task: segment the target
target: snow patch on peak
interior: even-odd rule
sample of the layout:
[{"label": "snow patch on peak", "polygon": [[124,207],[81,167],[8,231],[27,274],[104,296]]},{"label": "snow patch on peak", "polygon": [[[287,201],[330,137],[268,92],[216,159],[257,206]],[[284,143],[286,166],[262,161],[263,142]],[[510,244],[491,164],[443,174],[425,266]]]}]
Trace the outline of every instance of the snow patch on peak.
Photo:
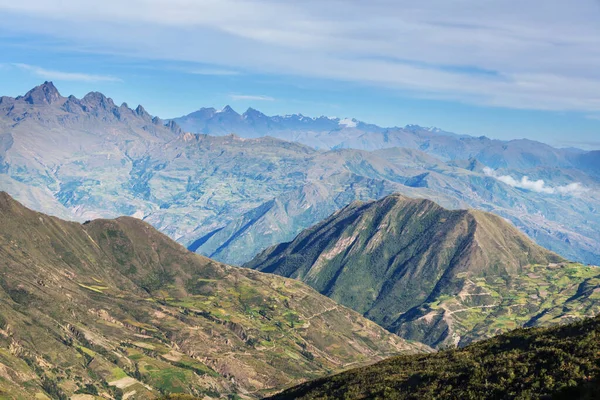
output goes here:
[{"label": "snow patch on peak", "polygon": [[225,106],[225,107],[220,110],[214,112],[216,113],[214,114],[223,113],[236,112],[228,105]]},{"label": "snow patch on peak", "polygon": [[353,128],[357,126],[357,121],[354,119],[344,118],[339,121],[339,125],[342,126],[348,127],[349,128]]}]

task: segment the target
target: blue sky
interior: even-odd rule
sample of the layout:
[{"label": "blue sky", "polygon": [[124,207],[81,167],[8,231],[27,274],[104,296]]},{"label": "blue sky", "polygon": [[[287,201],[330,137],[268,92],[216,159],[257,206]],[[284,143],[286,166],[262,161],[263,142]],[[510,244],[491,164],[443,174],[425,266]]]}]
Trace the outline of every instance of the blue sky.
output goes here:
[{"label": "blue sky", "polygon": [[142,104],[151,113],[165,118],[183,115],[205,106],[221,107],[228,104],[240,112],[251,106],[268,114],[298,113],[356,118],[386,126],[412,124],[437,127],[454,132],[508,139],[527,137],[560,146],[600,147],[600,1],[582,0],[575,3],[556,0],[454,0],[431,0],[424,2],[393,0],[317,0],[293,1],[257,0],[103,0],[30,0],[23,2],[0,0],[0,95],[18,96],[45,80],[52,80],[63,95],[81,96],[90,91],[101,91],[119,103]]}]

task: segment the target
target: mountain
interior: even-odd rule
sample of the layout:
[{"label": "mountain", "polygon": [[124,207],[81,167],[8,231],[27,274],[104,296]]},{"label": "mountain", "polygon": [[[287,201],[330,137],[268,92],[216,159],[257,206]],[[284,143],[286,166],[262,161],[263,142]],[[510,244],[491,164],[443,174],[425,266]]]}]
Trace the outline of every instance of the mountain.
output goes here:
[{"label": "mountain", "polygon": [[99,394],[106,398],[148,399],[162,392],[185,392],[206,398],[217,398],[228,395],[254,399],[277,388],[359,364],[365,364],[397,353],[428,351],[426,346],[408,343],[299,282],[221,264],[190,252],[142,221],[127,217],[89,221],[83,224],[65,221],[29,210],[5,193],[0,191],[0,398],[66,398],[76,394]]},{"label": "mountain", "polygon": [[535,244],[508,222],[493,214],[472,210],[447,210],[429,200],[413,199],[397,194],[378,201],[353,203],[316,225],[302,232],[291,242],[271,247],[246,264],[248,268],[298,279],[305,282],[317,290],[405,338],[419,341],[438,348],[450,345],[463,345],[520,326],[562,322],[593,315],[600,311],[600,304],[595,293],[600,291],[600,269],[565,262],[561,257]]},{"label": "mountain", "polygon": [[314,118],[306,117],[300,114],[270,117],[257,110],[250,108],[240,115],[229,106],[225,106],[222,110],[211,108],[204,108],[185,116],[173,120],[187,132],[217,135],[225,135],[233,133],[246,138],[254,138],[264,136],[270,136],[289,139],[288,135],[292,135],[296,132],[306,131],[317,132],[348,128],[355,128],[360,125],[378,128],[355,120],[324,117]]},{"label": "mountain", "polygon": [[[413,126],[388,130],[386,146],[400,146],[371,151],[343,148],[317,151],[318,141],[310,136],[317,132],[334,147],[344,141],[347,133],[369,132],[363,139],[385,138],[385,129],[354,121],[323,117],[314,119],[303,116],[270,117],[251,109],[240,115],[228,106],[224,110],[206,109],[201,113],[215,116],[215,126],[228,119],[242,120],[249,138],[228,134],[224,136],[184,133],[173,121],[167,122],[152,116],[142,107],[115,106],[113,99],[92,91],[81,99],[62,96],[51,83],[46,83],[17,98],[2,97],[0,101],[0,187],[30,208],[66,219],[81,221],[126,215],[139,217],[170,237],[202,254],[230,264],[241,265],[269,246],[291,240],[298,234],[354,200],[374,200],[398,191],[410,197],[429,198],[448,208],[474,208],[495,213],[509,220],[539,244],[569,259],[600,265],[600,186],[593,172],[593,157],[586,159],[588,153],[572,150],[555,154],[553,149],[534,142],[510,143],[456,135],[438,130]],[[305,140],[309,145],[263,136],[260,127],[278,125],[294,127],[298,136],[283,135],[289,139]],[[503,164],[530,166],[526,169],[489,169]],[[525,177],[537,183],[532,187],[520,185]],[[489,156],[482,155],[487,146],[493,146]],[[481,154],[486,163],[468,156]]]},{"label": "mountain", "polygon": [[[16,195],[34,186],[40,195],[45,193],[46,199],[39,204],[39,210],[55,214],[77,216],[81,220],[102,215],[102,209],[111,208],[118,211],[113,215],[130,214],[135,204],[119,194],[129,184],[131,172],[149,149],[156,145],[173,139],[182,133],[175,124],[166,124],[157,117],[152,118],[140,105],[134,110],[125,105],[116,106],[112,100],[97,92],[90,93],[80,100],[71,95],[67,98],[60,95],[52,83],[47,82],[29,91],[26,95],[15,99],[4,97],[0,103],[0,159],[2,188],[12,186]],[[93,210],[85,209],[85,203],[94,203]],[[53,203],[57,200],[62,204],[63,208],[56,208]],[[103,196],[94,193],[94,189],[103,191]],[[99,180],[100,175],[108,178]],[[31,197],[23,195],[27,200]]]},{"label": "mountain", "polygon": [[354,119],[329,117],[310,118],[299,114],[280,116],[268,116],[251,108],[241,115],[234,111],[229,105],[221,111],[217,111],[213,108],[203,108],[193,113],[173,120],[188,132],[215,135],[221,135],[234,133],[242,137],[252,138],[267,136],[299,142],[323,150],[350,148],[370,151],[398,147],[420,150],[446,161],[476,159],[493,169],[501,168],[523,170],[545,165],[556,167],[577,167],[580,158],[594,157],[593,152],[583,152],[577,149],[558,149],[539,142],[525,139],[506,141],[490,139],[484,136],[476,137],[451,133],[437,128],[427,128],[416,125],[408,125],[404,127],[381,127]]},{"label": "mountain", "polygon": [[[593,263],[600,262],[597,245],[600,241],[600,232],[594,226],[598,219],[598,203],[597,192],[590,190],[580,195],[536,193],[506,184],[496,177],[488,175],[476,160],[462,164],[444,162],[418,150],[401,148],[394,148],[372,152],[344,149],[312,154],[305,164],[297,164],[299,168],[294,174],[306,183],[256,207],[211,231],[194,232],[183,241],[193,243],[191,248],[205,255],[238,265],[249,260],[256,254],[270,245],[291,240],[305,228],[318,222],[334,211],[355,200],[378,199],[396,191],[412,197],[429,198],[449,208],[476,208],[493,212],[508,219],[539,243],[569,258]],[[293,167],[287,158],[285,169],[288,173]],[[564,176],[565,183],[581,176]]]},{"label": "mountain", "polygon": [[459,350],[450,350],[422,356],[402,356],[383,361],[367,367],[355,369],[330,377],[323,378],[294,387],[270,398],[274,400],[295,399],[303,400],[348,398],[357,399],[420,399],[433,398],[456,399],[509,399],[516,398],[539,399],[596,399],[600,390],[600,342],[596,339],[600,333],[600,318],[594,318],[570,325],[546,329],[520,329]]},{"label": "mountain", "polygon": [[600,177],[600,151],[592,151],[581,154],[579,154],[574,157],[575,161],[574,161],[579,168],[588,172],[597,178]]}]

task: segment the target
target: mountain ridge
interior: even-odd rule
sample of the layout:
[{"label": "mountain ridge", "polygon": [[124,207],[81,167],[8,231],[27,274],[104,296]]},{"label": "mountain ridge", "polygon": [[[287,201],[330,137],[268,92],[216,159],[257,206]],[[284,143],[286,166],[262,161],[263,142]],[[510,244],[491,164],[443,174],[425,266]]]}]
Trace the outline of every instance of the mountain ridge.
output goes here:
[{"label": "mountain ridge", "polygon": [[[43,102],[35,105],[5,97],[0,105],[0,186],[29,206],[50,214],[81,221],[102,217],[111,218],[120,215],[136,215],[186,246],[213,232],[220,231],[197,249],[199,253],[216,257],[223,262],[240,265],[270,245],[290,240],[301,231],[354,200],[377,199],[394,192],[432,199],[448,208],[475,208],[494,212],[508,219],[539,243],[568,258],[595,264],[600,263],[599,191],[593,159],[578,162],[578,168],[558,168],[543,163],[568,160],[544,147],[535,154],[513,142],[505,151],[499,141],[484,157],[499,165],[538,166],[532,169],[499,169],[487,176],[484,169],[491,166],[476,158],[488,140],[441,134],[437,129],[423,130],[408,125],[403,132],[365,132],[361,127],[315,133],[337,145],[345,141],[346,132],[358,133],[360,148],[364,142],[374,151],[349,149],[352,144],[329,151],[315,150],[311,132],[299,131],[291,137],[253,140],[239,136],[218,136],[186,134],[173,122],[150,116],[143,106],[132,109],[126,104],[119,106],[101,93],[92,92],[81,99],[70,96],[49,104]],[[526,175],[530,181],[544,180],[543,193],[519,186]],[[283,206],[268,209],[259,220],[247,219],[274,200]],[[579,182],[577,195],[568,192],[572,182]],[[332,125],[332,121],[324,116],[319,123]],[[278,220],[289,220],[289,227],[282,227]],[[259,136],[259,129],[252,127],[252,136]],[[294,144],[288,139],[304,141],[304,145]],[[214,251],[227,243],[220,252]]]},{"label": "mountain ridge", "polygon": [[[536,165],[525,161],[515,161],[502,164],[486,153],[486,147],[493,147],[494,151],[512,149],[517,152],[519,148],[526,148],[532,155],[538,153],[540,145],[546,151],[554,154],[554,162],[562,159],[563,165],[573,166],[577,164],[577,159],[580,154],[590,152],[579,149],[567,148],[557,148],[538,141],[526,139],[497,140],[482,136],[463,135],[445,131],[435,127],[427,127],[411,124],[403,126],[383,127],[354,119],[331,117],[309,117],[299,114],[268,116],[258,110],[250,108],[242,114],[238,114],[230,106],[226,106],[232,111],[233,119],[219,119],[220,126],[212,120],[218,111],[213,108],[202,108],[185,116],[170,119],[178,122],[184,130],[193,133],[207,133],[215,135],[234,133],[244,137],[266,136],[270,135],[288,140],[298,141],[320,149],[353,148],[367,150],[389,148],[404,142],[404,146],[419,149],[446,160],[457,160],[477,157],[493,168],[513,168],[526,166],[530,168]],[[334,131],[349,129],[348,136],[332,142],[321,135],[332,136]],[[475,147],[470,151],[464,149],[453,153],[443,148],[444,143],[452,143],[455,148]],[[438,137],[447,138],[437,144]],[[254,117],[262,123],[255,125]],[[308,136],[303,136],[303,131],[308,131]],[[369,136],[369,140],[363,138],[365,134]],[[367,140],[377,144],[366,144]],[[356,132],[351,132],[354,127]]]},{"label": "mountain ridge", "polygon": [[600,332],[600,317],[565,326],[539,329],[519,329],[472,345],[462,349],[441,351],[431,355],[396,357],[366,367],[354,369],[331,377],[326,377],[291,388],[269,398],[273,400],[297,399],[372,398],[401,399],[442,398],[455,399],[477,398],[582,399],[594,399],[600,387],[599,352],[597,336]]},{"label": "mountain ridge", "polygon": [[[576,298],[578,285],[587,280],[595,287],[600,281],[595,280],[600,270],[567,263],[563,258],[535,244],[508,222],[495,215],[476,210],[448,210],[427,199],[411,199],[395,193],[377,201],[352,203],[311,228],[305,230],[292,241],[269,248],[244,266],[250,268],[302,280],[320,292],[350,307],[393,332],[438,348],[448,345],[464,345],[474,340],[491,336],[507,326],[543,322],[536,319],[536,314],[546,312],[549,319],[561,320],[562,300],[569,293]],[[594,314],[600,305],[593,297],[581,299],[583,316]],[[512,306],[521,310],[503,323],[498,322]],[[537,300],[523,308],[520,298],[530,295]],[[565,278],[559,286],[551,281],[554,274]],[[536,285],[553,288],[538,293]]]},{"label": "mountain ridge", "polygon": [[357,363],[365,363],[397,352],[428,351],[426,346],[408,343],[299,283],[224,265],[189,252],[144,222],[130,217],[94,220],[82,224],[64,221],[27,209],[4,192],[0,193],[0,393],[20,394],[24,398],[46,395],[104,392],[113,399],[118,394],[133,399],[157,398],[160,392],[186,393],[214,398],[236,394],[244,398],[255,398],[292,381],[297,382]]}]

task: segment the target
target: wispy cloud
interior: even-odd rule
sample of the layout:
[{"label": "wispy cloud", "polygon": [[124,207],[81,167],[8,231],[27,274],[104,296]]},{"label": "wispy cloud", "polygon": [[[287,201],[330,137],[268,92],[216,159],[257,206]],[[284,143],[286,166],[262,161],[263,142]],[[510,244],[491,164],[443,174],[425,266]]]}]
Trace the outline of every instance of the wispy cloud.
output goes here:
[{"label": "wispy cloud", "polygon": [[269,96],[259,95],[253,95],[235,94],[231,94],[230,98],[235,101],[245,100],[256,101],[275,101],[275,98]]},{"label": "wispy cloud", "polygon": [[600,112],[600,34],[597,22],[600,15],[600,4],[595,0],[579,0],[576,7],[563,0],[488,0],[459,0],[459,6],[446,0],[419,2],[404,0],[279,2],[272,0],[138,0],[127,2],[116,0],[63,0],[60,7],[48,0],[0,0],[0,23],[6,32],[27,32],[76,44],[85,44],[87,50],[165,60],[191,62],[224,66],[224,70],[241,70],[341,80],[396,89],[414,96],[456,101],[479,105],[523,109],[584,111],[591,114]]},{"label": "wispy cloud", "polygon": [[11,65],[30,72],[44,79],[60,81],[101,82],[122,82],[122,80],[118,78],[110,76],[81,73],[50,70],[37,66],[20,63],[14,63]]},{"label": "wispy cloud", "polygon": [[202,68],[198,69],[189,69],[184,72],[195,75],[220,76],[236,76],[242,74],[238,71],[225,69],[213,69],[207,68],[205,69]]},{"label": "wispy cloud", "polygon": [[539,193],[569,195],[580,195],[589,190],[578,182],[562,186],[548,186],[544,180],[530,180],[529,176],[524,176],[519,180],[516,179],[508,175],[500,175],[494,170],[488,167],[485,167],[483,172],[487,175],[493,177],[510,186],[527,190]]}]

